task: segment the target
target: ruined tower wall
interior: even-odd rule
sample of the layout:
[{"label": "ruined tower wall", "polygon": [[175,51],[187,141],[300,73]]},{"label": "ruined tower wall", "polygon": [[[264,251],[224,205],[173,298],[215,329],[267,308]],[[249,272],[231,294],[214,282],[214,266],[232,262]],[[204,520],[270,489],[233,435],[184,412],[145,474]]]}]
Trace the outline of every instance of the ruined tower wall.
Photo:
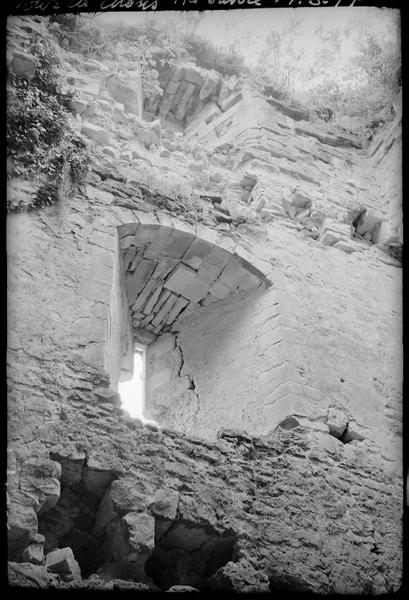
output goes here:
[{"label": "ruined tower wall", "polygon": [[[41,587],[59,586],[44,566],[27,559],[34,535],[44,534],[46,549],[71,547],[85,577],[99,569],[103,587],[118,578],[149,582],[167,590],[174,582],[214,589],[263,592],[284,587],[319,592],[381,593],[397,589],[401,580],[401,280],[399,264],[373,244],[354,238],[348,212],[358,200],[386,219],[383,201],[370,185],[375,176],[366,153],[326,127],[296,122],[260,100],[242,99],[235,90],[231,108],[226,101],[221,119],[234,118],[216,140],[205,138],[212,156],[191,157],[203,151],[169,135],[146,148],[128,149],[120,136],[110,145],[96,141],[94,149],[108,148],[116,163],[134,171],[138,182],[141,155],[156,176],[178,170],[203,177],[211,182],[199,204],[185,198],[185,203],[111,175],[111,165],[100,158],[100,178],[92,177],[86,187],[46,208],[9,216],[7,234],[8,280],[8,516],[10,559],[17,579],[28,569],[42,581]],[[193,279],[194,287],[182,280],[182,295],[205,281],[206,302],[197,303],[168,322],[169,313],[154,313],[158,324],[148,329],[147,406],[161,428],[143,425],[121,409],[116,385],[131,372],[132,338],[142,323],[128,296],[130,289],[138,301],[151,274],[137,269],[136,253],[154,240],[146,234],[153,226],[156,233],[172,228],[172,240],[209,240],[228,263],[243,268],[236,282],[225,270],[216,273],[227,295],[218,299],[210,290],[215,281],[198,280],[199,266],[181,269]],[[8,193],[23,199],[35,193],[33,184],[20,179],[10,182]],[[101,101],[93,124],[109,123],[111,108]],[[129,130],[129,118],[122,112],[109,135]],[[170,285],[158,253],[140,260],[159,262],[162,280]],[[232,217],[233,207],[241,204],[249,218]],[[384,156],[376,168],[388,170]],[[76,587],[92,584],[76,579]],[[132,245],[132,260],[124,260]]]}]

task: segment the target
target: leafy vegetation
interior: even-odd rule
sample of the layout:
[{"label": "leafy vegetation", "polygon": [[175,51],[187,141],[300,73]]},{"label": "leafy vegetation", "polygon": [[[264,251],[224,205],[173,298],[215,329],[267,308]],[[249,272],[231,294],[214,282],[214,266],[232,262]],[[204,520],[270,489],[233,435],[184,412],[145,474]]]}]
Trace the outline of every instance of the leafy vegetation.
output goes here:
[{"label": "leafy vegetation", "polygon": [[[76,133],[70,122],[70,105],[71,95],[62,92],[59,78],[56,69],[58,58],[54,47],[49,41],[37,35],[33,35],[29,40],[27,51],[37,57],[38,63],[35,75],[31,81],[10,76],[10,81],[14,90],[14,97],[7,109],[7,146],[9,161],[12,165],[10,173],[16,175],[35,176],[43,173],[47,178],[46,182],[39,190],[31,208],[43,206],[58,201],[60,186],[65,174],[74,183],[80,183],[87,169],[88,157],[85,139]],[[9,205],[8,210],[21,210],[28,207]]]},{"label": "leafy vegetation", "polygon": [[63,19],[54,19],[51,29],[59,44],[65,49],[79,53],[88,58],[103,59],[114,64],[118,75],[124,74],[128,81],[132,80],[132,74],[141,72],[144,95],[147,99],[163,94],[161,83],[175,64],[176,48],[171,45],[166,31],[137,26],[126,26],[119,24],[101,24],[88,17],[78,16],[74,23],[71,19],[67,22]]},{"label": "leafy vegetation", "polygon": [[226,77],[231,76],[235,76],[239,77],[247,71],[244,64],[244,58],[238,50],[238,43],[235,42],[225,49],[215,46],[212,42],[194,34],[184,38],[184,43],[187,50],[195,59],[196,64],[201,67],[207,69],[214,69]]},{"label": "leafy vegetation", "polygon": [[272,31],[267,38],[253,74],[253,81],[260,89],[273,94],[279,99],[289,101],[299,100],[312,108],[327,107],[333,112],[337,123],[358,127],[374,118],[393,99],[399,85],[400,50],[399,21],[399,11],[384,11],[374,8],[375,12],[358,13],[359,17],[351,17],[347,23],[326,28],[321,25],[315,25],[313,36],[305,34],[305,21],[296,17],[291,19],[279,30]]}]

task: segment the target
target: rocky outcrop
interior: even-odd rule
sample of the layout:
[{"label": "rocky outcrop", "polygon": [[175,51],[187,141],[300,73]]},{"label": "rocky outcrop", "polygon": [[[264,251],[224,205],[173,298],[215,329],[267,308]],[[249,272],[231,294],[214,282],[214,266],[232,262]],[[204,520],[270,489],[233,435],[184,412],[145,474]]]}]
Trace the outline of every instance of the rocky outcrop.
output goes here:
[{"label": "rocky outcrop", "polygon": [[122,104],[124,108],[128,113],[132,113],[140,117],[142,113],[142,85],[140,79],[140,75],[136,78],[140,81],[137,81],[134,86],[132,86],[122,78],[115,74],[108,74],[104,80],[104,84],[109,93],[118,103]]}]

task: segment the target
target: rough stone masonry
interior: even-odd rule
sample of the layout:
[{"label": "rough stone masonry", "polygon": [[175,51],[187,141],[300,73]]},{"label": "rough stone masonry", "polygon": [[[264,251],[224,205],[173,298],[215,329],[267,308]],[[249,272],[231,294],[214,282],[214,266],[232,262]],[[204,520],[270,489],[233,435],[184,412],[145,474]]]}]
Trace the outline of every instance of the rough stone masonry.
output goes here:
[{"label": "rough stone masonry", "polygon": [[[103,177],[94,174],[84,188],[43,209],[9,215],[7,226],[8,292],[8,514],[9,584],[16,587],[160,591],[309,591],[321,593],[379,594],[398,590],[402,580],[401,335],[401,272],[397,252],[402,242],[399,103],[395,103],[395,119],[377,134],[367,152],[352,133],[333,131],[331,122],[309,120],[308,111],[293,113],[279,103],[270,103],[246,87],[189,63],[178,66],[162,97],[141,107],[139,89],[109,84],[110,66],[97,61],[78,61],[72,53],[62,52],[62,69],[75,95],[71,108],[79,130],[88,137]],[[146,345],[146,413],[158,426],[144,425],[122,410],[117,382],[131,378],[134,342]],[[46,18],[11,18],[9,67],[17,77],[33,78],[36,62],[20,51],[18,40],[34,27],[40,35],[49,36]],[[194,203],[111,174],[113,167],[141,178],[148,168],[154,181],[164,177],[194,191]],[[10,181],[8,193],[20,197],[34,193],[35,184],[21,178]]]}]

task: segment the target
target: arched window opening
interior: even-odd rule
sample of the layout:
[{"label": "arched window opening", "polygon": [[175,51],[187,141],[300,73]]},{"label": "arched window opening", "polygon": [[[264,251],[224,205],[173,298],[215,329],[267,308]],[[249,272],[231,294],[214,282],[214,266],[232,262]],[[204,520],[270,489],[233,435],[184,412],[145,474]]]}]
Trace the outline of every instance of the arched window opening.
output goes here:
[{"label": "arched window opening", "polygon": [[144,417],[145,398],[145,346],[139,344],[135,344],[134,353],[134,361],[133,376],[131,380],[118,383],[118,391],[121,397],[122,403],[122,408],[127,411],[132,418],[136,418],[140,420],[144,423],[155,423]]}]

